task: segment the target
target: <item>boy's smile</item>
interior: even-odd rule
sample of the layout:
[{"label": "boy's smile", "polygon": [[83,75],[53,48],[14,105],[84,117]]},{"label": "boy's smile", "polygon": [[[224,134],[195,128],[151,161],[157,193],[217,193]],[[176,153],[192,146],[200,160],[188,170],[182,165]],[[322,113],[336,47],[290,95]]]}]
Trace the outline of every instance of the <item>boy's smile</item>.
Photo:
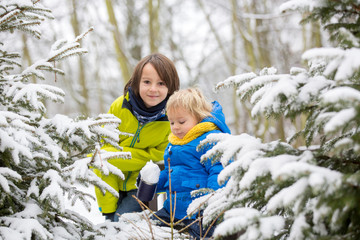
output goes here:
[{"label": "boy's smile", "polygon": [[160,77],[154,67],[149,63],[147,63],[143,68],[140,82],[139,87],[139,92],[140,96],[144,103],[147,108],[153,107],[157,105],[163,101],[167,96],[168,92],[168,89],[165,83]]}]

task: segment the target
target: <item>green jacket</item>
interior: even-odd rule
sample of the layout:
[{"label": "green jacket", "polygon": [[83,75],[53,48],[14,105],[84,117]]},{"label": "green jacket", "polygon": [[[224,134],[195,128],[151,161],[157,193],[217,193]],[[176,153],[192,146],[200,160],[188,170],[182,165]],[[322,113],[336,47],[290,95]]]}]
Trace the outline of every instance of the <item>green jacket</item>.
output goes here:
[{"label": "green jacket", "polygon": [[[118,126],[120,131],[134,134],[134,137],[124,136],[120,136],[119,144],[123,149],[124,152],[131,152],[131,159],[111,159],[108,162],[120,169],[125,174],[125,180],[119,177],[110,173],[108,176],[103,174],[100,169],[94,169],[94,172],[118,192],[120,191],[128,191],[136,189],[135,183],[138,175],[141,170],[149,160],[158,161],[163,160],[164,151],[168,143],[168,136],[170,133],[170,125],[166,116],[156,121],[144,124],[141,124],[131,112],[131,106],[129,103],[129,95],[127,94],[125,98],[121,96],[112,103],[108,113],[112,114],[121,119],[121,124]],[[96,187],[95,191],[99,208],[102,213],[111,213],[116,211],[118,199],[109,192],[104,195],[100,189]],[[110,152],[120,151],[118,149],[110,145],[105,145],[101,148]]]}]

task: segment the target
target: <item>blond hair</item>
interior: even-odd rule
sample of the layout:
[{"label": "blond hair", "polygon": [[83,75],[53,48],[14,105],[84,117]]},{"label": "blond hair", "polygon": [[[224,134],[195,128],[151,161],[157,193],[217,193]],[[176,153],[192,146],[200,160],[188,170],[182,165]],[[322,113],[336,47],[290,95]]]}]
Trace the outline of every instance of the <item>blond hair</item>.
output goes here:
[{"label": "blond hair", "polygon": [[189,89],[184,89],[177,91],[172,95],[170,97],[167,102],[166,109],[167,112],[171,112],[179,108],[183,108],[191,114],[200,121],[207,117],[213,116],[211,114],[212,109],[212,105],[206,98],[200,90],[196,88],[187,88]]}]

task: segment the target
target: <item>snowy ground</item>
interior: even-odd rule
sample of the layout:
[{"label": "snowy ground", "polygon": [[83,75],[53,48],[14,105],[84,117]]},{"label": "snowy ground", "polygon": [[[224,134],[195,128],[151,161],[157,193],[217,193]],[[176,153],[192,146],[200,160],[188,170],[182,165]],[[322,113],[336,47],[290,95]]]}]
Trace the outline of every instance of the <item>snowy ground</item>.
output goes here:
[{"label": "snowy ground", "polygon": [[[66,202],[66,208],[78,213],[84,217],[85,217],[90,220],[93,224],[97,224],[102,223],[105,221],[105,217],[103,216],[102,215],[98,209],[98,206],[96,200],[94,200],[89,199],[91,203],[91,209],[90,213],[80,201],[77,201],[75,205],[71,206],[70,200]],[[95,199],[95,192],[94,187],[85,188],[84,186],[78,186],[78,188],[87,193],[92,195]],[[157,196],[157,202],[158,206],[162,206],[164,201],[165,201],[165,194],[161,194]]]},{"label": "snowy ground", "polygon": [[[150,212],[148,210],[144,212],[140,213],[134,213],[124,214],[120,217],[119,222],[105,222],[105,219],[102,215],[98,209],[98,206],[96,200],[92,200],[90,213],[80,201],[79,201],[72,207],[70,201],[67,200],[66,204],[66,208],[73,211],[78,213],[84,217],[88,219],[94,224],[100,226],[105,225],[109,229],[103,239],[121,239],[125,240],[129,239],[170,239],[172,234],[174,235],[174,239],[188,239],[187,235],[177,233],[176,230],[172,233],[170,228],[166,227],[158,227],[153,224],[149,224],[148,216],[150,216]],[[93,187],[86,188],[82,186],[78,186],[78,188],[94,196],[95,196],[95,192]],[[162,202],[164,199],[160,197],[158,200],[158,204],[162,207]]]}]

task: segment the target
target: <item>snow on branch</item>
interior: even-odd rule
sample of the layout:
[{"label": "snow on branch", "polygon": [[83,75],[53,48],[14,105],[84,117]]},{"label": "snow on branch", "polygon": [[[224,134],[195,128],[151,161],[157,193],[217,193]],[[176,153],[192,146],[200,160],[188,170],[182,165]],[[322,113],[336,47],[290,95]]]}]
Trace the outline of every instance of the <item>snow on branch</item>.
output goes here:
[{"label": "snow on branch", "polygon": [[245,73],[247,74],[242,74],[234,76],[232,76],[219,83],[215,86],[215,90],[219,90],[219,89],[228,87],[233,86],[237,86],[235,85],[241,84],[245,82],[247,82],[257,76],[256,75],[255,73]]},{"label": "snow on branch", "polygon": [[[326,115],[330,117],[327,121],[324,127],[325,134],[326,133],[331,133],[344,128],[345,125],[349,125],[349,123],[356,119],[357,114],[356,110],[353,108],[348,108],[350,109],[345,109],[338,112],[333,113],[331,117],[328,115]],[[324,115],[320,114],[318,118],[318,119],[322,119]]]},{"label": "snow on branch", "polygon": [[224,221],[215,229],[214,236],[217,237],[232,236],[241,230],[242,234],[236,239],[246,239],[250,240],[263,239],[269,239],[277,235],[281,231],[285,224],[285,220],[280,216],[261,217],[262,213],[252,208],[235,208],[228,211],[224,214]]},{"label": "snow on branch", "polygon": [[217,160],[221,162],[225,169],[219,174],[218,181],[222,184],[240,168],[244,170],[241,171],[247,171],[253,162],[266,154],[266,150],[273,149],[276,144],[282,145],[284,147],[291,147],[283,143],[274,142],[266,145],[262,143],[260,139],[249,135],[244,133],[240,135],[218,134],[210,134],[206,139],[202,141],[198,147],[200,147],[211,142],[217,142],[217,144],[204,154],[201,159],[203,161],[207,159],[211,159],[215,156],[219,156]]},{"label": "snow on branch", "polygon": [[317,101],[317,96],[319,92],[323,91],[331,86],[333,82],[321,76],[312,76],[303,69],[297,68],[292,68],[289,74],[276,74],[276,68],[264,68],[258,76],[251,73],[251,78],[246,77],[247,74],[240,75],[229,78],[217,85],[217,89],[221,89],[228,84],[229,79],[233,79],[232,82],[236,82],[235,86],[237,89],[237,95],[244,101],[248,99],[253,106],[251,113],[254,116],[263,114],[267,116],[280,114],[291,115],[308,107]]},{"label": "snow on branch", "polygon": [[[0,73],[1,75],[5,73],[6,71],[13,70],[14,68],[14,66],[16,66],[20,67],[21,65],[22,64],[15,60],[13,60],[20,57],[21,56],[17,53],[9,53],[0,49],[0,59],[2,63],[0,66]],[[5,81],[6,77],[5,79],[2,78],[6,76],[2,76],[1,80],[0,78],[0,82],[1,82]],[[0,48],[2,48],[2,45],[0,45]]]},{"label": "snow on branch", "polygon": [[284,12],[288,10],[294,10],[309,11],[313,11],[315,8],[322,7],[326,6],[326,1],[322,0],[290,0],[288,1],[287,1],[280,6],[279,9],[282,12]]},{"label": "snow on branch", "polygon": [[12,156],[12,160],[17,166],[20,162],[21,156],[32,159],[33,155],[28,147],[34,143],[38,143],[36,139],[34,138],[33,133],[35,130],[32,126],[28,124],[30,122],[26,118],[14,113],[4,111],[0,111],[0,123],[1,127],[0,132],[0,152],[10,151]]},{"label": "snow on branch", "polygon": [[321,95],[321,99],[324,104],[336,103],[341,101],[345,102],[352,103],[355,101],[356,103],[360,104],[360,91],[350,87],[337,87],[339,88],[332,89],[328,91]]},{"label": "snow on branch", "polygon": [[[330,111],[324,111],[320,113],[316,120],[319,124],[323,124],[325,133],[329,134],[333,134],[337,132],[348,132],[343,129],[356,129],[357,120],[358,112],[357,108],[360,104],[360,93],[357,89],[345,86],[332,89],[326,92],[320,96],[321,103],[326,107],[330,108]],[[356,131],[352,133],[356,135]]]},{"label": "snow on branch", "polygon": [[302,57],[305,60],[309,61],[310,66],[315,65],[320,61],[323,61],[327,63],[325,69],[323,73],[326,76],[330,76],[335,73],[334,80],[340,82],[348,82],[348,80],[354,77],[359,70],[360,66],[360,60],[358,56],[360,55],[360,49],[358,48],[345,49],[335,48],[314,48],[316,49],[311,49],[305,52]]},{"label": "snow on branch", "polygon": [[[53,239],[53,235],[36,219],[38,218],[28,218],[6,217],[2,217],[2,221],[5,226],[9,226],[7,230],[11,229],[10,232],[15,235],[11,235],[9,239],[14,239],[15,236],[18,239],[31,239],[34,235],[42,238],[43,239]],[[5,231],[4,229],[0,229],[0,231]],[[1,236],[4,233],[0,232]],[[7,234],[4,236],[8,235],[9,232],[4,234]]]},{"label": "snow on branch", "polygon": [[[319,193],[324,198],[334,196],[343,186],[343,174],[337,171],[328,169],[317,165],[312,152],[308,150],[299,151],[289,145],[276,141],[268,143],[263,143],[258,139],[246,134],[235,136],[224,134],[212,134],[200,143],[203,145],[209,142],[218,142],[215,146],[206,153],[202,158],[210,158],[214,156],[223,156],[220,161],[224,164],[224,169],[219,175],[218,179],[219,183],[226,183],[225,187],[216,191],[212,197],[207,200],[204,212],[204,224],[208,224],[225,212],[224,221],[216,228],[215,236],[232,236],[241,232],[239,239],[264,239],[279,234],[284,225],[285,218],[277,216],[278,212],[290,208],[294,216],[294,223],[299,223],[303,213],[310,210],[317,214],[312,221],[319,221],[327,216],[318,216],[317,209],[318,204],[309,205],[309,201],[315,201]],[[193,202],[187,210],[195,209],[207,197],[205,196]],[[255,195],[262,199],[252,199]],[[326,204],[322,203],[321,207],[326,208]],[[272,221],[277,221],[277,224],[272,224]]]},{"label": "snow on branch", "polygon": [[[360,55],[359,49],[352,48],[347,50],[328,48],[308,50],[303,56],[309,62],[309,70],[298,68],[292,68],[289,74],[276,74],[276,69],[272,68],[264,68],[256,77],[251,72],[251,78],[247,78],[246,75],[240,75],[229,78],[218,84],[218,89],[228,86],[231,81],[237,89],[237,93],[243,101],[249,100],[252,105],[251,113],[254,117],[259,116],[274,117],[283,116],[292,119],[304,113],[315,113],[308,117],[305,127],[301,130],[288,138],[290,142],[301,136],[305,136],[307,146],[316,138],[321,138],[323,131],[326,134],[331,133],[328,137],[322,139],[329,147],[333,146],[344,137],[354,136],[358,132],[353,130],[357,123],[357,117],[359,113],[356,107],[359,103],[360,95],[357,87],[357,77],[359,73],[360,64],[358,56]],[[348,145],[347,149],[350,149],[350,145]]]},{"label": "snow on branch", "polygon": [[[360,74],[360,54],[358,34],[359,7],[358,1],[290,0],[281,5],[280,11],[299,10],[306,13],[301,23],[316,22],[329,31],[331,40],[336,40],[336,48],[317,48],[306,51],[301,57],[307,65],[307,69],[295,67],[291,68],[289,74],[278,74],[275,68],[264,68],[259,74],[249,73],[229,77],[216,86],[216,90],[233,86],[242,101],[248,101],[251,105],[251,114],[255,117],[283,117],[291,120],[304,119],[304,126],[297,133],[290,133],[289,142],[299,137],[305,137],[293,145],[277,141],[265,143],[245,134],[234,136],[221,134],[209,136],[201,142],[200,147],[210,144],[215,145],[203,157],[202,161],[211,158],[221,162],[225,169],[218,175],[218,182],[226,184],[224,188],[216,192],[204,210],[204,222],[209,223],[225,212],[223,220],[215,231],[215,238],[244,239],[315,239],[327,237],[358,238],[359,189],[359,176],[360,130],[359,126],[360,104],[359,78]],[[299,147],[298,143],[303,144],[304,139],[306,146]]]},{"label": "snow on branch", "polygon": [[7,0],[5,4],[2,5],[4,12],[0,16],[0,31],[7,31],[16,29],[19,30],[31,33],[34,37],[39,38],[41,37],[41,34],[37,27],[46,19],[52,19],[54,18],[50,10],[42,7],[36,7],[33,2],[28,0],[24,1]]},{"label": "snow on branch", "polygon": [[[20,176],[17,172],[10,169],[6,167],[0,167],[0,185],[2,189],[2,191],[5,191],[6,193],[10,193],[9,179],[20,180],[22,180],[21,175]],[[11,184],[11,181],[10,182]]]},{"label": "snow on branch", "polygon": [[42,84],[24,84],[21,82],[14,82],[8,89],[6,96],[10,98],[12,97],[14,103],[18,102],[18,101],[22,102],[25,100],[35,109],[41,111],[45,111],[45,107],[41,101],[43,99],[49,99],[55,102],[59,102],[63,103],[65,94],[61,89],[53,86]]},{"label": "snow on branch", "polygon": [[[84,120],[80,120],[76,121],[64,115],[58,114],[51,119],[44,120],[42,124],[43,127],[47,127],[49,130],[53,128],[58,136],[70,138],[69,139],[70,142],[75,142],[80,140],[74,136],[82,136],[84,138],[98,140],[102,138],[107,142],[115,143],[119,141],[119,135],[128,135],[130,134],[120,132],[117,127],[122,121],[113,115],[104,114],[100,115],[97,119],[89,118]],[[99,139],[98,136],[102,136]]]}]

